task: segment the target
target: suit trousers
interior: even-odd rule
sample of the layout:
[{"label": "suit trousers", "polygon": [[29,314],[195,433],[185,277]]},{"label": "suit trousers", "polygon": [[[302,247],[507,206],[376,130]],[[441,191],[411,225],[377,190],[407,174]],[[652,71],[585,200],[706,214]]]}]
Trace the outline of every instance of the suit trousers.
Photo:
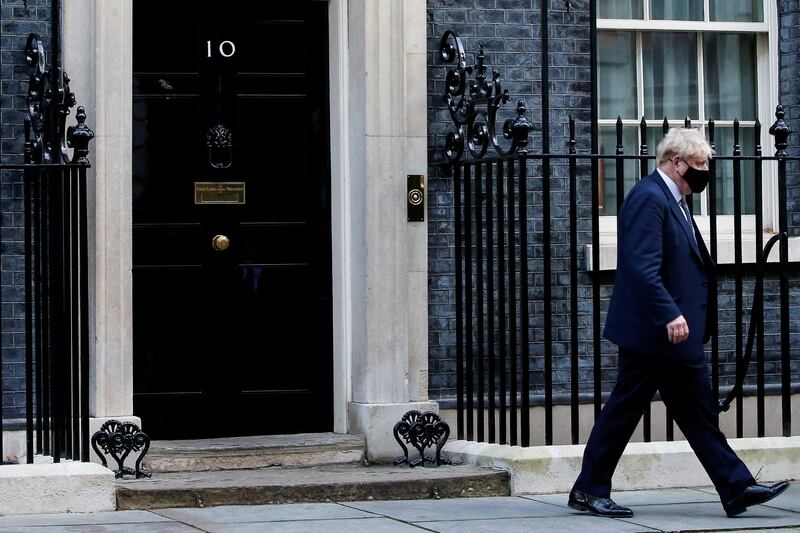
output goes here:
[{"label": "suit trousers", "polygon": [[723,502],[729,501],[754,482],[751,473],[730,447],[718,424],[718,413],[713,402],[707,365],[702,355],[697,362],[676,361],[668,356],[656,356],[629,351],[621,348],[619,358],[619,372],[615,387],[596,421],[586,446],[581,471],[574,488],[595,496],[609,498],[613,473],[623,452],[645,410],[657,391],[710,478]]}]

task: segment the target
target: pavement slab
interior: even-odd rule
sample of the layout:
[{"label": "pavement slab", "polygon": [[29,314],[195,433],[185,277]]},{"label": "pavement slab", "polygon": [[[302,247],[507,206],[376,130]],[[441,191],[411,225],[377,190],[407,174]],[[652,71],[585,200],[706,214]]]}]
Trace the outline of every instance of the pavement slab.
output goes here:
[{"label": "pavement slab", "polygon": [[157,523],[118,524],[70,525],[34,526],[22,526],[0,527],[0,533],[117,533],[196,533],[200,530],[187,525],[174,522],[163,522]]},{"label": "pavement slab", "polygon": [[580,516],[553,516],[532,518],[513,518],[460,521],[418,522],[414,524],[439,533],[527,533],[540,532],[577,533],[604,533],[647,532],[656,530],[610,519],[602,519],[584,515]]},{"label": "pavement slab", "polygon": [[230,524],[250,522],[279,522],[297,520],[321,520],[370,518],[376,516],[372,513],[366,512],[334,503],[313,503],[301,504],[238,506],[223,506],[204,508],[163,509],[156,511],[162,517],[194,525],[201,524]]},{"label": "pavement slab", "polygon": [[796,485],[791,485],[785,492],[778,497],[764,505],[768,507],[796,512],[796,513],[800,513],[800,486]]},{"label": "pavement slab", "polygon": [[746,513],[734,518],[728,518],[719,504],[711,503],[686,503],[667,506],[663,505],[649,505],[634,507],[634,517],[620,520],[628,523],[663,531],[692,531],[770,528],[778,528],[790,526],[800,526],[800,515],[793,513],[761,506],[751,507]]},{"label": "pavement slab", "polygon": [[130,524],[160,523],[171,520],[148,511],[113,511],[109,512],[50,514],[0,516],[0,528],[18,526],[85,525]]},{"label": "pavement slab", "polygon": [[[713,493],[691,489],[660,489],[662,490],[639,491],[620,491],[611,493],[612,499],[618,504],[624,506],[655,505],[668,505],[688,503],[705,503],[715,502],[719,504],[719,498]],[[567,508],[568,493],[532,495],[522,495],[522,497]]]},{"label": "pavement slab", "polygon": [[376,518],[292,521],[227,524],[219,524],[203,530],[212,533],[297,533],[329,533],[333,530],[351,533],[421,533],[426,530],[416,526],[385,518],[375,517]]},{"label": "pavement slab", "polygon": [[0,517],[0,533],[53,533],[57,532],[104,533],[168,533],[201,532],[212,533],[287,532],[330,533],[335,530],[359,533],[410,533],[422,531],[445,533],[590,532],[715,531],[760,532],[800,528],[800,489],[793,487],[768,505],[755,506],[739,517],[732,519],[726,517],[712,487],[680,489],[614,492],[615,501],[633,508],[635,516],[629,519],[606,519],[575,511],[566,506],[567,494],[530,495],[519,497],[502,496],[429,500],[341,501],[336,502],[257,505],[231,505],[202,508],[173,508],[154,511],[123,511],[107,513],[18,516]]},{"label": "pavement slab", "polygon": [[544,517],[562,515],[571,510],[565,507],[561,508],[553,505],[517,497],[495,497],[487,498],[480,497],[467,499],[421,500],[361,502],[348,502],[347,506],[408,522],[422,522],[442,520],[454,521],[463,520],[480,520],[488,518],[521,518]]}]

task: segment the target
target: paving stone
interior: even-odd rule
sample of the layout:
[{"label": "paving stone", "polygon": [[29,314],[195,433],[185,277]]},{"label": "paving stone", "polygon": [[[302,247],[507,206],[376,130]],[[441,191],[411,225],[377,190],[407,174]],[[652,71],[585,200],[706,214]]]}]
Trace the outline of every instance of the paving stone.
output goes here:
[{"label": "paving stone", "polygon": [[647,528],[610,519],[585,516],[559,516],[553,517],[499,519],[460,521],[428,522],[414,523],[429,530],[444,533],[495,533],[499,532],[508,533],[529,533],[537,531],[551,531],[561,533],[579,532],[604,533],[656,531]]},{"label": "paving stone", "polygon": [[280,522],[266,522],[217,525],[204,530],[210,533],[270,533],[274,532],[309,533],[329,533],[333,529],[350,533],[418,533],[424,530],[416,526],[384,518],[365,518],[363,519],[319,520]]},{"label": "paving stone", "polygon": [[635,517],[623,520],[629,523],[661,530],[675,531],[690,530],[744,529],[795,526],[800,526],[800,515],[782,510],[759,506],[751,507],[747,513],[735,518],[728,518],[719,504],[709,503],[689,503],[673,505],[653,505],[641,506],[634,509]]},{"label": "paving stone", "polygon": [[174,522],[162,522],[157,523],[116,524],[92,525],[37,526],[22,526],[0,527],[0,533],[56,533],[108,533],[188,533],[202,531],[187,525]]},{"label": "paving stone", "polygon": [[[680,503],[720,502],[715,492],[711,493],[692,489],[660,489],[649,491],[621,491],[612,493],[612,499],[617,503],[624,506],[653,505],[666,505]],[[523,497],[538,501],[566,507],[568,499],[568,493],[560,494],[534,495],[523,495]]]},{"label": "paving stone", "polygon": [[497,518],[517,518],[554,516],[567,514],[572,511],[566,507],[560,508],[552,505],[517,497],[495,497],[486,498],[435,500],[361,502],[354,502],[345,504],[352,507],[409,522],[417,522],[441,520],[463,520],[484,519],[488,517]]},{"label": "paving stone", "polygon": [[298,504],[243,506],[223,506],[200,509],[164,509],[157,511],[160,516],[190,524],[229,524],[249,522],[262,522],[296,520],[352,519],[374,517],[374,514],[334,503],[304,503]]},{"label": "paving stone", "polygon": [[21,526],[73,525],[112,524],[126,524],[165,522],[169,519],[147,511],[113,511],[111,512],[88,513],[47,514],[27,515],[0,516],[0,527]]},{"label": "paving stone", "polygon": [[785,510],[789,510],[795,512],[800,513],[800,486],[793,484],[785,492],[773,500],[764,505],[764,506]]},{"label": "paving stone", "polygon": [[[780,509],[800,513],[800,487],[796,484],[792,484],[783,494],[766,504],[765,507]],[[713,492],[714,488],[704,487],[697,490],[709,493]],[[771,482],[763,482],[763,484],[770,485],[773,483]]]}]

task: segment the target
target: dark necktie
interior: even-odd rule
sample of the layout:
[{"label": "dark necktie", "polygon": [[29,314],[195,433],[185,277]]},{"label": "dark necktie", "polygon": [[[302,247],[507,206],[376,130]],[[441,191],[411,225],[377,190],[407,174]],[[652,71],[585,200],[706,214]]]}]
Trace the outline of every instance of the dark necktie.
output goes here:
[{"label": "dark necktie", "polygon": [[689,208],[684,198],[683,197],[679,200],[679,204],[685,216],[690,229],[690,233],[695,243],[697,243],[693,225],[692,218],[690,213]]}]

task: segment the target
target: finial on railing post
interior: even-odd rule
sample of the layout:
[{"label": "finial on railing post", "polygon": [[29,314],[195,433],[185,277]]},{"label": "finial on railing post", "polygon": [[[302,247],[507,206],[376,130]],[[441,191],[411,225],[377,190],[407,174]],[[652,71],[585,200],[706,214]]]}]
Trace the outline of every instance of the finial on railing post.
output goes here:
[{"label": "finial on railing post", "polygon": [[785,115],[784,109],[782,105],[778,105],[775,112],[776,120],[774,124],[769,128],[769,133],[775,137],[776,157],[785,157],[788,155],[786,149],[788,146],[788,138],[792,131],[784,119]]},{"label": "finial on railing post", "polygon": [[512,146],[516,146],[516,153],[519,155],[523,155],[527,154],[527,148],[529,131],[532,129],[532,125],[525,116],[527,109],[526,104],[524,99],[519,99],[517,105],[517,113],[518,115],[511,126],[511,130]]},{"label": "finial on railing post", "polygon": [[67,130],[67,146],[74,149],[74,156],[72,162],[80,164],[90,164],[87,157],[89,152],[88,145],[95,135],[94,133],[85,123],[87,115],[83,106],[79,106],[77,110],[76,117],[78,124],[75,126],[70,126]]}]

